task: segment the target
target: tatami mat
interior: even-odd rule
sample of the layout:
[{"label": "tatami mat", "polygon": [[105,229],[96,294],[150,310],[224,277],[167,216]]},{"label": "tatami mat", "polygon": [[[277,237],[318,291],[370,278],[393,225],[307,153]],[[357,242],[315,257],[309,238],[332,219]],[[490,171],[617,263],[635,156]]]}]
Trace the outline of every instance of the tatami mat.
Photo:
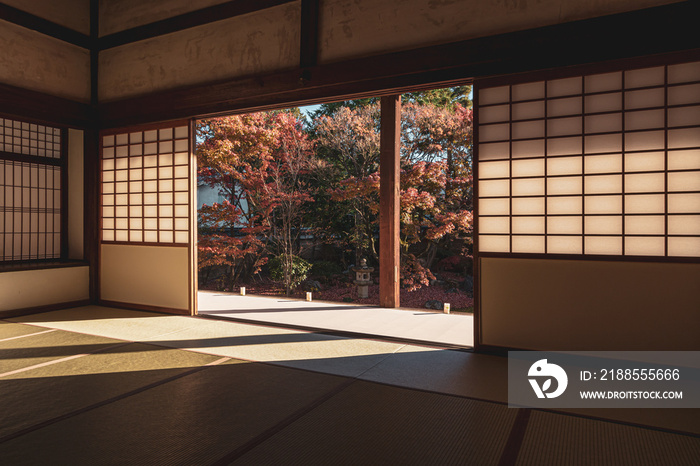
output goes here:
[{"label": "tatami mat", "polygon": [[44,363],[50,361],[106,349],[111,346],[122,342],[113,339],[100,336],[78,334],[57,330],[58,331],[38,334],[19,339],[7,340],[0,343],[0,375],[26,367]]},{"label": "tatami mat", "polygon": [[371,464],[436,465],[480,465],[497,464],[507,441],[517,411],[501,405],[359,381],[353,384],[290,426],[238,459],[232,458],[232,464],[243,465],[283,464],[288,465],[361,465]]},{"label": "tatami mat", "polygon": [[[8,464],[245,464],[289,463],[308,464],[513,464],[607,464],[601,458],[611,464],[638,464],[667,455],[664,464],[692,464],[699,456],[697,435],[683,435],[555,413],[528,411],[507,408],[507,359],[501,357],[240,323],[90,306],[22,317],[0,323],[0,450],[0,458]],[[579,414],[697,434],[700,430],[699,410],[582,410]]]},{"label": "tatami mat", "polygon": [[633,465],[700,465],[700,438],[634,427],[620,424],[545,412],[532,411],[516,465],[589,465],[593,464],[602,466]]},{"label": "tatami mat", "polygon": [[0,342],[10,339],[16,339],[20,337],[33,334],[44,331],[44,329],[38,328],[34,326],[5,322],[0,322]]},{"label": "tatami mat", "polygon": [[[0,425],[0,439],[23,430],[143,387],[215,361],[217,357],[197,353],[172,350],[157,346],[133,343],[88,356],[69,360],[0,378],[0,411],[2,418]],[[72,334],[80,339],[80,334]]]},{"label": "tatami mat", "polygon": [[230,361],[217,366],[213,366],[37,430],[0,444],[0,456],[6,464],[57,464],[86,465],[115,464],[179,465],[210,464],[306,407],[344,382],[342,378],[255,363]]}]

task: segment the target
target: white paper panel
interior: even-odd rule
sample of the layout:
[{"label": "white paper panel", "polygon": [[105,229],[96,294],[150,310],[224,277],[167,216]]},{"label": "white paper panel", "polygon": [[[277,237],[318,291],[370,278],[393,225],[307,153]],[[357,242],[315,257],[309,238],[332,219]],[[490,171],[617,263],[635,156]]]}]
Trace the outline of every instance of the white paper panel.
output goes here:
[{"label": "white paper panel", "polygon": [[700,62],[691,62],[682,64],[670,65],[668,67],[668,83],[678,83],[696,81],[700,81]]},{"label": "white paper panel", "polygon": [[595,153],[620,152],[622,147],[622,134],[606,134],[602,135],[585,136],[584,142],[585,148],[584,154]]},{"label": "white paper panel", "polygon": [[[478,114],[479,124],[501,122],[508,121],[510,117],[510,109],[509,105],[498,105],[500,106],[485,107],[479,109]],[[529,105],[527,104],[519,104],[522,105]],[[480,129],[481,132],[481,126]]]},{"label": "white paper panel", "polygon": [[601,234],[616,235],[622,233],[622,216],[586,216],[584,219],[584,231],[586,235],[595,234]]},{"label": "white paper panel", "polygon": [[554,254],[582,254],[582,238],[574,236],[553,236],[549,235],[547,239],[547,252]]},{"label": "white paper panel", "polygon": [[700,213],[700,194],[668,194],[668,213]]},{"label": "white paper panel", "polygon": [[591,93],[609,91],[621,89],[622,83],[622,72],[613,72],[608,73],[585,76],[585,93]]},{"label": "white paper panel", "polygon": [[632,130],[663,128],[665,124],[665,113],[664,109],[657,109],[653,110],[648,110],[625,112],[625,130]]},{"label": "white paper panel", "polygon": [[626,133],[625,138],[625,151],[631,151],[664,149],[665,139],[664,131],[649,131],[645,132]]},{"label": "white paper panel", "polygon": [[671,256],[694,257],[700,257],[700,238],[696,237],[670,237],[668,240],[668,255]]},{"label": "white paper panel", "polygon": [[548,140],[547,151],[548,155],[552,156],[565,155],[577,155],[582,153],[582,138],[580,137],[569,137],[552,139]]},{"label": "white paper panel", "polygon": [[479,217],[479,224],[478,228],[480,233],[493,233],[506,234],[510,233],[510,217]]},{"label": "white paper panel", "polygon": [[642,174],[625,174],[625,192],[628,193],[655,192],[664,192],[665,188],[665,173],[646,173]]},{"label": "white paper panel", "polygon": [[700,235],[700,215],[672,215],[668,217],[668,234],[673,235]]},{"label": "white paper panel", "polygon": [[517,141],[512,142],[512,154],[513,158],[528,157],[542,157],[544,154],[544,139],[539,140]]},{"label": "white paper panel", "polygon": [[668,108],[668,126],[670,127],[696,125],[700,125],[700,106],[693,106],[689,107]]},{"label": "white paper panel", "polygon": [[674,87],[668,87],[668,105],[679,105],[693,103],[700,103],[700,84],[691,84]]},{"label": "white paper panel", "polygon": [[513,236],[512,241],[512,253],[545,253],[545,241],[544,236]]},{"label": "white paper panel", "polygon": [[668,192],[681,191],[700,191],[700,171],[693,172],[672,172],[668,174]]},{"label": "white paper panel", "polygon": [[622,113],[613,113],[611,114],[589,115],[585,117],[585,133],[591,133],[618,132],[622,130]]},{"label": "white paper panel", "polygon": [[665,160],[664,152],[645,152],[639,153],[625,154],[625,172],[664,170]]},{"label": "white paper panel", "polygon": [[665,217],[661,215],[651,216],[645,216],[643,215],[639,216],[635,215],[633,216],[629,215],[625,217],[625,233],[628,234],[665,235]]},{"label": "white paper panel", "polygon": [[510,155],[510,145],[507,141],[502,143],[480,143],[478,147],[479,152],[478,155],[479,160],[491,160],[508,159]]},{"label": "white paper panel", "polygon": [[512,85],[512,100],[517,101],[543,99],[545,95],[544,90],[544,82],[540,81],[541,82],[535,82]]},{"label": "white paper panel", "polygon": [[561,217],[553,216],[548,216],[547,221],[547,230],[548,234],[582,234],[582,217],[572,216]]},{"label": "white paper panel", "polygon": [[479,179],[510,177],[510,161],[490,161],[488,162],[480,162],[478,168],[478,175]]},{"label": "white paper panel", "polygon": [[590,95],[586,96],[584,101],[585,107],[585,111],[587,114],[594,113],[616,111],[622,110],[622,93],[609,93],[611,94]]},{"label": "white paper panel", "polygon": [[627,237],[625,240],[625,254],[629,255],[650,256],[665,256],[665,237]]},{"label": "white paper panel", "polygon": [[511,135],[513,139],[538,138],[544,137],[544,120],[535,120],[537,121],[517,122],[512,124],[512,130]]},{"label": "white paper panel", "polygon": [[484,180],[479,183],[479,196],[485,198],[489,197],[506,196],[510,195],[510,180]]},{"label": "white paper panel", "polygon": [[552,97],[574,95],[582,93],[582,77],[571,77],[573,78],[568,78],[552,80],[547,82],[547,93],[548,97]]},{"label": "white paper panel", "polygon": [[545,202],[543,197],[539,197],[535,198],[513,198],[512,203],[513,215],[544,215],[544,210]]},{"label": "white paper panel", "polygon": [[664,194],[650,195],[643,194],[643,195],[629,194],[625,196],[625,213],[663,213],[665,210],[665,198]]},{"label": "white paper panel", "polygon": [[527,178],[523,179],[512,179],[512,196],[539,196],[544,195],[545,189],[545,185],[544,178]]},{"label": "white paper panel", "polygon": [[510,203],[509,199],[487,199],[479,198],[479,215],[510,215]]},{"label": "white paper panel", "polygon": [[580,115],[582,112],[582,97],[576,97],[560,98],[548,100],[547,105],[547,113],[548,117],[555,117],[573,115]]},{"label": "white paper panel", "polygon": [[543,157],[538,159],[512,160],[512,177],[538,176],[544,176],[544,169],[545,161]]},{"label": "white paper panel", "polygon": [[510,236],[483,235],[479,235],[479,250],[483,252],[510,252]]},{"label": "white paper panel", "polygon": [[582,176],[577,176],[575,177],[556,177],[547,179],[547,194],[551,195],[578,194],[582,194]]},{"label": "white paper panel", "polygon": [[479,127],[479,140],[483,142],[504,141],[509,139],[510,135],[510,126],[507,122],[506,124],[498,124],[484,125]]},{"label": "white paper panel", "polygon": [[547,158],[547,175],[574,175],[581,174],[582,170],[582,158],[580,155],[575,157],[563,157]]},{"label": "white paper panel", "polygon": [[622,254],[622,241],[621,237],[609,236],[611,237],[585,237],[585,253],[594,255],[598,254],[603,255],[618,255]]},{"label": "white paper panel", "polygon": [[665,78],[665,67],[661,66],[657,67],[631,70],[625,72],[625,87],[629,89],[632,88],[659,86],[663,86]]},{"label": "white paper panel", "polygon": [[557,118],[548,120],[547,125],[547,135],[551,137],[582,134],[582,117],[570,117],[568,118]]},{"label": "white paper panel", "polygon": [[622,158],[621,154],[610,154],[606,155],[594,155],[585,157],[585,174],[608,173],[618,173],[622,171]]},{"label": "white paper panel", "polygon": [[686,129],[673,129],[668,131],[668,148],[672,149],[679,148],[700,147],[700,129],[696,128],[688,128]]},{"label": "white paper panel", "polygon": [[625,93],[625,109],[629,110],[634,109],[661,107],[665,105],[665,93],[663,88],[655,88],[651,89],[647,89],[634,91],[629,91]]},{"label": "white paper panel", "polygon": [[479,105],[487,105],[501,103],[505,103],[509,101],[510,97],[510,86],[503,86],[499,87],[489,88],[479,90]]},{"label": "white paper panel", "polygon": [[589,194],[605,194],[622,193],[622,175],[592,175],[590,176],[586,176],[584,180],[584,193]]},{"label": "white paper panel", "polygon": [[[512,120],[518,120],[540,118],[544,118],[545,114],[544,110],[545,106],[544,101],[535,101],[531,102],[517,103],[512,105]],[[505,119],[508,118],[507,112]]]},{"label": "white paper panel", "polygon": [[547,211],[548,215],[555,215],[578,214],[582,214],[582,200],[581,196],[568,196],[564,197],[549,197],[547,200]]},{"label": "white paper panel", "polygon": [[668,166],[669,170],[694,169],[700,169],[700,149],[694,149],[690,150],[677,150],[668,152]]},{"label": "white paper panel", "polygon": [[588,196],[585,200],[585,212],[587,215],[594,214],[622,214],[622,196],[620,195],[610,196],[602,195],[600,196]]},{"label": "white paper panel", "polygon": [[518,234],[535,234],[544,235],[545,231],[545,219],[542,215],[537,217],[513,217],[512,224],[513,233]]}]

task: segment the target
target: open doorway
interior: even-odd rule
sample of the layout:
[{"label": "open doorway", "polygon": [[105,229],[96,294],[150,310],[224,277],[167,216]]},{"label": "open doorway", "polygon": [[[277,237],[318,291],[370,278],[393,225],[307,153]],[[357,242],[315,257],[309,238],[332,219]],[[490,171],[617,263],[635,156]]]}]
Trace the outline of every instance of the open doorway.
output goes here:
[{"label": "open doorway", "polygon": [[400,279],[401,309],[379,308],[379,196],[380,110],[378,97],[197,121],[198,193],[199,314],[242,320],[466,347],[473,345],[473,288],[472,269],[471,86],[458,86],[404,94],[401,114],[400,237],[401,262]]}]

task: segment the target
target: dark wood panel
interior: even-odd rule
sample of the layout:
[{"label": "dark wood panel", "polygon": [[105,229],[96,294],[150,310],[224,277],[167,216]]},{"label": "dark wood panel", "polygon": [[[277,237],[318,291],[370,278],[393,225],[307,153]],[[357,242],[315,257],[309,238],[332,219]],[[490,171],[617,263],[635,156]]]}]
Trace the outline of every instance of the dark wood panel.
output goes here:
[{"label": "dark wood panel", "polygon": [[89,37],[86,35],[69,28],[10,6],[0,3],[0,20],[4,20],[23,27],[57,39],[86,49],[90,48],[91,44]]},{"label": "dark wood panel", "polygon": [[0,318],[3,319],[23,316],[40,313],[85,306],[91,303],[87,300],[80,300],[78,301],[74,301],[26,308],[14,310],[0,311]]},{"label": "dark wood panel", "polygon": [[518,32],[356,59],[258,76],[252,76],[161,92],[102,104],[100,110],[105,127],[134,124],[165,119],[220,115],[236,111],[258,110],[344,99],[365,95],[387,95],[418,86],[446,85],[467,78],[507,74],[665,53],[700,49],[700,36],[697,32],[695,21],[700,11],[700,2],[684,2],[665,6]]},{"label": "dark wood panel", "polygon": [[46,123],[57,126],[63,126],[84,127],[96,124],[96,112],[87,104],[35,91],[28,90],[0,83],[0,108],[3,114],[28,121]]},{"label": "dark wood panel", "polygon": [[103,50],[150,38],[183,30],[221,20],[230,18],[292,2],[298,0],[258,0],[254,2],[249,0],[235,0],[205,8],[155,22],[100,37],[97,43],[97,50]]},{"label": "dark wood panel", "polygon": [[99,134],[97,129],[89,129],[84,131],[84,194],[83,198],[84,220],[83,228],[84,248],[84,259],[90,265],[89,280],[90,299],[92,303],[96,303],[99,298],[99,225],[98,221],[99,197],[99,179],[100,174],[99,167]]},{"label": "dark wood panel", "polygon": [[104,306],[120,308],[131,310],[136,310],[166,314],[184,315],[189,316],[190,314],[189,310],[176,309],[164,307],[138,304],[106,300],[99,300],[98,304]]},{"label": "dark wood panel", "polygon": [[379,299],[381,307],[394,308],[400,307],[400,165],[401,99],[399,95],[381,97],[380,167],[380,196],[379,247],[380,264]]},{"label": "dark wood panel", "polygon": [[301,18],[300,41],[300,68],[305,68],[317,65],[318,49],[319,23],[319,0],[301,0]]}]

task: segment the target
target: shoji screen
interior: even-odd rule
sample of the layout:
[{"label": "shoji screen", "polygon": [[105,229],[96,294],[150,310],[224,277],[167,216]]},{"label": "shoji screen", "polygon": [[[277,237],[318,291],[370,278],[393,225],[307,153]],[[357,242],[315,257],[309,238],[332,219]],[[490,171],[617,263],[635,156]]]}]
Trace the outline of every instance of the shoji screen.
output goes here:
[{"label": "shoji screen", "polygon": [[700,63],[690,63],[527,82],[481,89],[479,93],[479,244],[481,252],[645,256],[700,257]]},{"label": "shoji screen", "polygon": [[193,312],[191,282],[193,241],[190,210],[192,206],[194,167],[191,150],[191,133],[189,121],[152,127],[135,128],[102,134],[101,142],[101,300],[165,310]]},{"label": "shoji screen", "polygon": [[[698,266],[700,255],[700,61],[655,64],[558,71],[477,81],[477,134],[478,252],[483,290],[481,303],[483,342],[488,343],[490,330],[493,345],[536,348],[541,346],[490,319],[499,313],[501,317],[536,307],[530,315],[548,319],[545,330],[558,326],[550,320],[557,319],[567,328],[561,346],[575,346],[571,331],[600,331],[604,323],[594,318],[599,309],[605,310],[603,320],[626,319],[625,303],[637,303],[638,299],[608,300],[588,299],[606,287],[596,289],[599,279],[613,268],[608,261],[647,261],[655,265],[631,266],[624,276],[612,275],[613,292],[625,297],[634,293],[654,293],[667,299],[642,299],[640,314],[656,312],[648,306],[664,303],[679,313],[695,311],[690,321],[699,325],[700,308],[697,299],[685,294],[699,282]],[[533,301],[517,305],[497,295],[519,289],[521,283],[528,283],[526,293],[536,290]],[[674,286],[666,283],[672,276],[689,285],[672,296]],[[568,308],[588,312],[589,324],[583,324]],[[652,275],[651,288],[633,289],[649,280],[637,274],[642,270]],[[503,282],[516,269],[525,274],[517,278],[520,284]],[[581,261],[594,262],[593,266],[584,269]],[[527,259],[531,272],[521,269]],[[547,297],[556,294],[557,298],[548,302]]]},{"label": "shoji screen", "polygon": [[0,262],[56,259],[61,257],[62,213],[62,176],[65,169],[65,156],[64,152],[65,133],[58,128],[21,121],[0,118]]}]

